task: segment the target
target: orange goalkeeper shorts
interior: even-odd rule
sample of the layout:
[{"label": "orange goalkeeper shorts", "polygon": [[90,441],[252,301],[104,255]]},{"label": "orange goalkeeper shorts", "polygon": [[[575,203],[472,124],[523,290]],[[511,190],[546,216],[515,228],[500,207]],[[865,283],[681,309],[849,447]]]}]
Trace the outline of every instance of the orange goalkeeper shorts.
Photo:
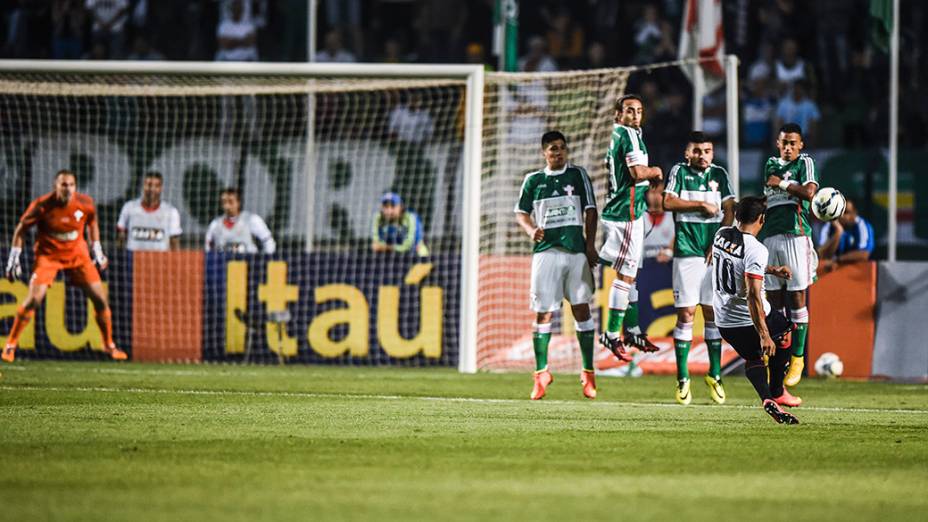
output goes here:
[{"label": "orange goalkeeper shorts", "polygon": [[52,285],[59,270],[64,270],[72,284],[80,286],[101,281],[99,273],[90,258],[87,254],[82,254],[69,259],[62,259],[50,256],[40,255],[36,257],[32,280],[36,285]]}]

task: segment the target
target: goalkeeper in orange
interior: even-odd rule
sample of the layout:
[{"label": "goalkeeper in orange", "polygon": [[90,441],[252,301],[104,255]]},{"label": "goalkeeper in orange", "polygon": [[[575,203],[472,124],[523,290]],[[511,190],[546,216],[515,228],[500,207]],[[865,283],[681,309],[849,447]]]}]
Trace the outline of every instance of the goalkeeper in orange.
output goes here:
[{"label": "goalkeeper in orange", "polygon": [[[76,191],[76,175],[68,170],[60,170],[55,177],[53,191],[32,201],[14,231],[11,248],[5,271],[6,277],[12,281],[22,276],[21,257],[25,234],[33,225],[37,227],[35,246],[35,264],[30,281],[28,296],[18,308],[11,331],[2,352],[2,361],[13,362],[19,338],[43,300],[47,290],[60,270],[65,270],[71,283],[80,287],[91,301],[96,313],[96,321],[102,333],[105,351],[113,360],[124,360],[128,358],[126,353],[116,347],[112,335],[112,321],[106,291],[102,284],[100,274],[94,264],[102,271],[108,264],[102,249],[95,207],[92,198]],[[85,231],[89,227],[93,259],[85,239]]]}]

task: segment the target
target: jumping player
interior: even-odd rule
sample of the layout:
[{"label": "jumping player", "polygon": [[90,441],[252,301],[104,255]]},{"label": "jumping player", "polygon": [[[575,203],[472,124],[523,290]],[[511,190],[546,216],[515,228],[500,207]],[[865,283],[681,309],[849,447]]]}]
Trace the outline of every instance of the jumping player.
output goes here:
[{"label": "jumping player", "polygon": [[[28,295],[18,309],[9,336],[2,353],[2,361],[13,362],[19,338],[45,296],[47,290],[60,270],[64,270],[72,283],[80,287],[92,303],[96,312],[95,318],[103,337],[104,350],[113,360],[126,360],[128,354],[117,348],[113,340],[111,315],[106,292],[95,264],[103,271],[109,263],[102,249],[96,211],[92,198],[76,191],[76,175],[68,170],[61,170],[55,175],[54,190],[32,201],[14,231],[11,248],[5,272],[6,276],[11,282],[22,275],[21,256],[26,231],[33,226],[37,226],[34,270],[30,280]],[[89,229],[93,255],[92,261],[85,235],[85,229]]]},{"label": "jumping player", "polygon": [[[651,181],[660,181],[663,176],[660,167],[650,167],[647,148],[642,138],[641,125],[644,112],[642,99],[632,93],[618,99],[615,104],[614,123],[610,146],[606,155],[609,189],[602,215],[605,240],[598,257],[611,264],[618,274],[610,289],[607,321],[605,330],[599,341],[620,360],[629,361],[630,357],[620,336],[630,300],[629,293],[636,280],[644,239],[644,216],[647,207],[646,195]],[[656,347],[645,345],[643,351],[655,351]]]},{"label": "jumping player", "polygon": [[[775,277],[767,276],[765,286],[772,306],[778,310],[790,309],[790,317],[797,330],[792,334],[791,355],[788,374],[785,380],[787,386],[794,386],[800,381],[804,363],[804,353],[808,328],[809,316],[806,304],[806,290],[815,281],[818,258],[811,239],[812,229],[809,218],[810,206],[818,187],[814,162],[810,156],[801,152],[804,146],[801,127],[794,123],[786,123],[780,130],[776,144],[780,155],[768,159],[764,171],[766,180],[764,191],[767,198],[767,220],[759,236],[769,251],[772,263],[785,265],[791,269],[793,276],[787,283]],[[780,405],[795,406],[801,404],[801,398],[792,396],[787,390],[777,400]]]}]

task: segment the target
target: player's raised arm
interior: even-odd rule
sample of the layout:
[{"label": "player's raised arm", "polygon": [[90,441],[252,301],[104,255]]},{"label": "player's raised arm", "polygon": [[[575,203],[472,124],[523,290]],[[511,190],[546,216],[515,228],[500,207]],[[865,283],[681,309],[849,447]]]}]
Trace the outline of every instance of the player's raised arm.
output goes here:
[{"label": "player's raised arm", "polygon": [[658,166],[653,167],[642,165],[629,166],[629,171],[632,177],[636,182],[645,181],[658,180],[658,181],[663,179],[662,169]]},{"label": "player's raised arm", "polygon": [[776,175],[770,175],[767,180],[767,186],[781,189],[791,195],[807,201],[811,201],[817,190],[818,186],[816,182],[801,184],[796,181],[785,180]]}]

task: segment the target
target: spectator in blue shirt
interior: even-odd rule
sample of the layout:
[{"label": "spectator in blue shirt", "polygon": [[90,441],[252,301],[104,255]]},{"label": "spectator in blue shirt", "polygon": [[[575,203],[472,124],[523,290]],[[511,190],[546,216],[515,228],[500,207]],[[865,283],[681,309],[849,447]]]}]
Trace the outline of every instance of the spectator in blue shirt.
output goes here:
[{"label": "spectator in blue shirt", "polygon": [[803,130],[803,138],[806,143],[810,143],[814,140],[818,123],[821,119],[821,113],[816,103],[810,96],[810,84],[804,80],[799,80],[794,84],[791,92],[787,92],[780,100],[776,109],[776,120],[774,124],[774,129],[780,129],[785,122],[796,122]]},{"label": "spectator in blue shirt", "polygon": [[874,242],[873,229],[870,223],[858,215],[856,206],[852,200],[848,199],[846,209],[843,215],[833,221],[826,223],[820,232],[819,243],[820,271],[824,273],[830,272],[842,265],[869,260],[874,248]]},{"label": "spectator in blue shirt", "polygon": [[386,192],[381,198],[381,210],[374,215],[372,227],[372,249],[376,252],[407,252],[414,251],[419,257],[429,256],[429,251],[424,242],[424,234],[422,222],[416,213],[404,207],[401,197],[393,192]]}]

